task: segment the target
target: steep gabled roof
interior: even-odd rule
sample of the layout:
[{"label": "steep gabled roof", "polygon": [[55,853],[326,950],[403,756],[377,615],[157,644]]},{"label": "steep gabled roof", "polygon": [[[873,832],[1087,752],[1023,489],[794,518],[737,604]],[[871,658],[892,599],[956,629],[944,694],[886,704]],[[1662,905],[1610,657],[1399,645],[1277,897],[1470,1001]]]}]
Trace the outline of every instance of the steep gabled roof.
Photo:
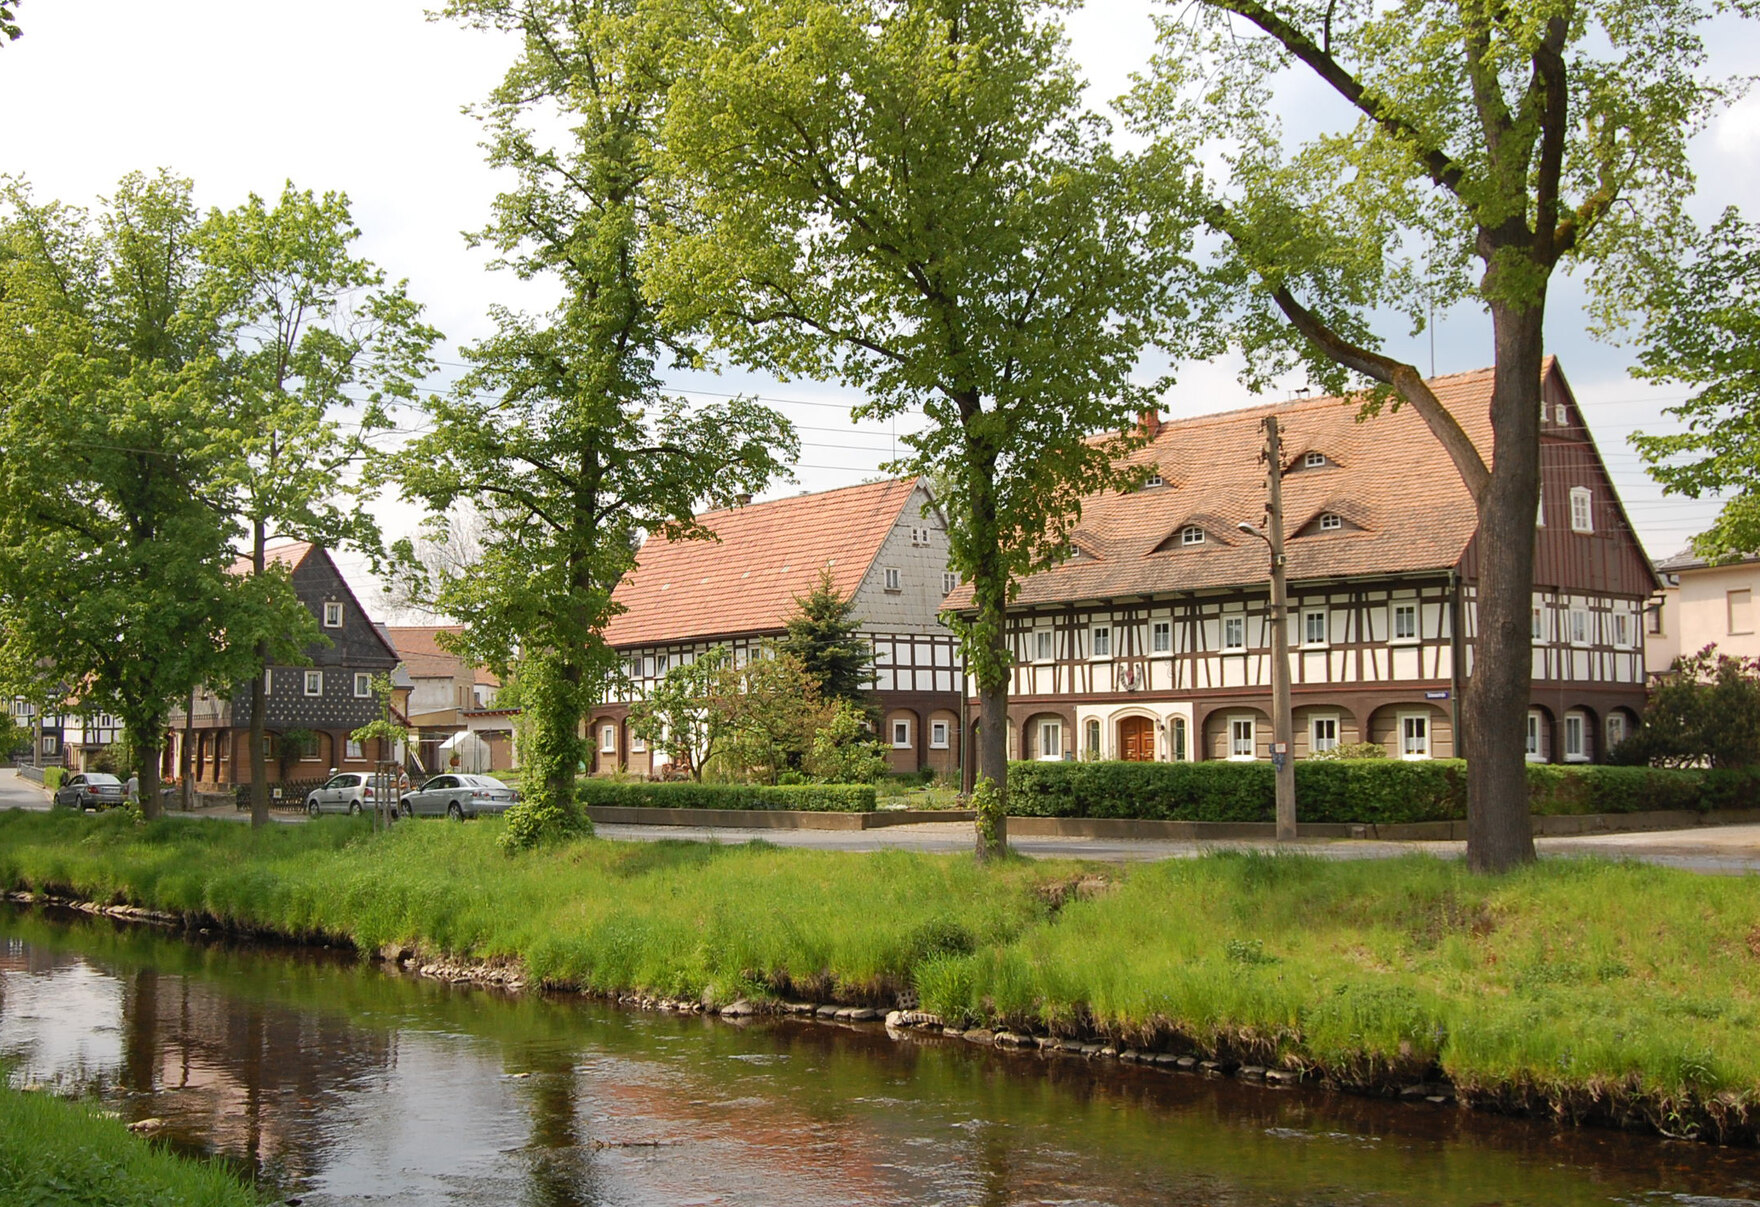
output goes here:
[{"label": "steep gabled roof", "polygon": [[[1109,551],[1106,560],[1077,559],[1035,574],[1021,581],[1018,603],[1026,605],[1259,585],[1269,576],[1265,543],[1249,537],[1225,543],[1239,522],[1261,523],[1266,503],[1262,418],[1277,415],[1285,449],[1323,451],[1333,464],[1323,468],[1290,471],[1283,482],[1289,577],[1297,581],[1449,570],[1459,565],[1477,528],[1475,506],[1455,468],[1420,416],[1407,405],[1358,423],[1355,401],[1325,396],[1164,422],[1152,442],[1128,461],[1152,461],[1166,468],[1181,485],[1125,493],[1107,492],[1085,498],[1073,541]],[[1488,414],[1494,375],[1489,369],[1434,378],[1429,384],[1487,458],[1492,444]],[[1323,510],[1342,514],[1354,528],[1294,536]],[[1211,531],[1203,545],[1179,547],[1178,528],[1195,523]],[[971,588],[963,584],[946,601],[951,609],[970,606]],[[1549,378],[1559,372],[1549,356],[1544,369]]]},{"label": "steep gabled roof", "polygon": [[916,478],[890,480],[705,513],[697,517],[718,539],[673,541],[657,534],[649,537],[638,554],[637,567],[617,586],[612,599],[626,609],[607,626],[606,640],[616,647],[780,631],[794,610],[794,599],[811,591],[824,567],[829,567],[836,590],[847,598],[861,584],[888,534],[917,488]]},{"label": "steep gabled roof", "polygon": [[[313,566],[313,572],[323,574],[334,580],[347,595],[358,614],[369,621],[376,641],[392,661],[398,661],[397,651],[386,637],[380,624],[372,621],[326,549],[312,542],[295,541],[265,548],[266,564],[284,566],[291,577],[297,575],[301,569],[308,566],[314,556],[322,561],[322,566]],[[249,574],[253,569],[252,559],[247,555],[239,555],[228,569],[235,574]],[[313,606],[313,601],[302,596],[308,606]]]}]

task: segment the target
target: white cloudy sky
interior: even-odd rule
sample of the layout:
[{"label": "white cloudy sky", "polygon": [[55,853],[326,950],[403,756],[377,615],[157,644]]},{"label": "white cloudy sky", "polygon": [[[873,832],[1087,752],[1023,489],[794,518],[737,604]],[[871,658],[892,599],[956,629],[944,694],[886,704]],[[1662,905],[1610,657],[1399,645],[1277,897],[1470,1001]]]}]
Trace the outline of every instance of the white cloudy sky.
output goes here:
[{"label": "white cloudy sky", "polygon": [[[232,206],[250,191],[272,196],[289,177],[302,187],[344,190],[352,199],[366,254],[409,285],[449,340],[443,359],[457,362],[456,347],[486,333],[488,304],[542,305],[542,297],[503,273],[487,273],[483,254],[467,250],[460,232],[480,226],[498,182],[481,163],[475,124],[460,109],[481,97],[500,76],[513,50],[502,38],[426,21],[421,0],[308,0],[296,6],[239,0],[23,0],[18,14],[26,36],[0,51],[0,171],[28,176],[39,197],[90,203],[130,169],[166,166],[194,179],[202,205]],[[1713,514],[1713,504],[1662,498],[1625,442],[1633,429],[1665,430],[1657,409],[1679,394],[1646,387],[1625,375],[1631,353],[1588,340],[1568,282],[1560,285],[1549,314],[1549,347],[1560,355],[1646,547],[1654,557],[1672,553]],[[804,449],[797,482],[779,490],[831,488],[870,476],[894,448],[886,425],[848,425],[849,392],[812,382],[777,383],[730,372],[719,379],[680,379],[678,386],[705,391],[751,390],[773,400],[801,426]],[[1148,0],[1099,0],[1070,21],[1075,50],[1099,101],[1122,92],[1152,44]],[[1738,105],[1701,138],[1695,150],[1705,213],[1752,195],[1760,181],[1760,100]],[[1172,415],[1212,411],[1250,402],[1227,364],[1185,366],[1165,405]],[[1465,312],[1438,323],[1435,368],[1444,373],[1489,363],[1488,326]],[[1760,70],[1760,39],[1734,26],[1714,40],[1719,71]],[[411,509],[386,504],[382,518],[393,535],[414,526]],[[1403,350],[1422,366],[1429,360],[1428,344]],[[1297,95],[1296,107],[1323,99]]]}]

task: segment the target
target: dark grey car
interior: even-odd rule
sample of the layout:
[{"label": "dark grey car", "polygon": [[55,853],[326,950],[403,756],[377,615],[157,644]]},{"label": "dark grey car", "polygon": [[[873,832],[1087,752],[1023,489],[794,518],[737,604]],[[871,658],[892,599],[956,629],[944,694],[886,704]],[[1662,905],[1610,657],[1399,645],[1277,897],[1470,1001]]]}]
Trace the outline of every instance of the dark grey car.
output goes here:
[{"label": "dark grey car", "polygon": [[54,805],[81,809],[113,807],[123,804],[127,793],[117,776],[104,773],[82,773],[69,777],[55,790],[53,801]]},{"label": "dark grey car", "polygon": [[430,779],[417,790],[405,794],[402,800],[402,811],[405,816],[450,816],[456,819],[503,812],[518,801],[517,791],[493,777],[467,774],[444,774]]}]

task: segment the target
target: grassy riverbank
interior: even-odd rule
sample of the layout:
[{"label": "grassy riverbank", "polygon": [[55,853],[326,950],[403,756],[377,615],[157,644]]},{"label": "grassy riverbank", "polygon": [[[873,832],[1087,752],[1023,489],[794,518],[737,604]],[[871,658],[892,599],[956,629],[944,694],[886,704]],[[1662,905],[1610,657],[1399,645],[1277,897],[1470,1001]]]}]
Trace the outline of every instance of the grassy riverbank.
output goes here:
[{"label": "grassy riverbank", "polygon": [[255,1207],[262,1201],[227,1171],[158,1149],[128,1131],[120,1121],[104,1116],[88,1104],[61,1100],[45,1092],[23,1092],[0,1085],[0,1202],[11,1204],[81,1204],[104,1207]]},{"label": "grassy riverbank", "polygon": [[1119,1039],[1315,1069],[1342,1083],[1399,1084],[1438,1066],[1473,1100],[1581,1114],[1635,1115],[1668,1130],[1748,1128],[1760,1093],[1760,1055],[1750,1041],[1760,1019],[1760,880],[1704,877],[1646,866],[1555,860],[1504,878],[1471,878],[1459,865],[1422,858],[1342,863],[1303,858],[1221,855],[1125,869],[1019,861],[984,869],[961,857],[592,841],[509,860],[494,847],[494,825],[409,824],[380,839],[344,819],[253,833],[243,826],[12,813],[0,816],[0,883],[195,914],[292,935],[345,937],[369,951],[389,942],[469,959],[521,961],[532,978],[597,990],[636,989],[721,1002],[771,991],[874,1002],[915,987],[927,1008],[953,1019]]}]

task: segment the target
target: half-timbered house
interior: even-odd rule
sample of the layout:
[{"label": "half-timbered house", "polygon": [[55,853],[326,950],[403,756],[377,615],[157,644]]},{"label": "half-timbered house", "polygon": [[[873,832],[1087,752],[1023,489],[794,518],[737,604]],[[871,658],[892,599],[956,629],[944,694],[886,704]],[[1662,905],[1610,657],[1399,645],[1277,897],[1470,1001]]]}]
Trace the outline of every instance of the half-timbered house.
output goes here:
[{"label": "half-timbered house", "polygon": [[[1263,418],[1275,413],[1281,430],[1295,757],[1360,741],[1381,744],[1395,758],[1455,756],[1461,681],[1472,665],[1478,536],[1473,502],[1444,451],[1410,407],[1358,421],[1354,404],[1323,397],[1160,423],[1148,445],[1130,457],[1150,475],[1141,489],[1090,497],[1063,561],[1024,580],[1008,617],[1014,659],[1009,710],[1011,758],[1177,760],[1269,758],[1271,692],[1268,545],[1238,525],[1262,523],[1266,505]],[[1529,759],[1595,761],[1635,723],[1644,701],[1643,605],[1658,585],[1559,366],[1546,362],[1533,607],[1533,686],[1527,733]],[[1431,386],[1482,449],[1489,449],[1490,370],[1440,377]],[[947,604],[969,607],[969,589],[961,588]],[[975,696],[966,702],[969,726],[978,719]]]},{"label": "half-timbered house", "polygon": [[[373,687],[374,676],[391,674],[400,661],[397,652],[366,613],[325,548],[301,541],[269,549],[269,559],[287,569],[299,599],[312,612],[324,641],[307,646],[305,666],[272,666],[265,671],[267,748],[271,778],[321,778],[330,768],[367,770],[379,753],[351,740],[348,734],[378,718],[380,709]],[[207,688],[197,693],[190,715],[189,768],[199,790],[219,790],[250,782],[249,740],[252,696],[249,683],[235,684],[225,696]],[[183,708],[171,718],[172,740],[166,747],[164,773],[169,777],[181,765],[186,724]],[[296,752],[281,746],[281,736],[294,731],[315,735]],[[245,573],[250,564],[242,558],[235,571]]]},{"label": "half-timbered house", "polygon": [[[624,609],[607,627],[606,638],[625,660],[632,693],[645,695],[668,669],[725,645],[741,663],[784,635],[797,598],[808,595],[828,568],[836,592],[854,601],[854,618],[875,652],[874,692],[880,709],[881,733],[893,770],[951,773],[959,767],[961,670],[954,637],[937,619],[941,601],[954,584],[948,571],[945,525],[926,488],[915,479],[891,480],[709,512],[697,517],[715,539],[674,541],[655,534],[641,547],[636,568],[617,586],[613,600]],[[628,699],[613,699],[595,713],[589,728],[595,771],[622,769],[641,776],[659,772],[659,757],[628,730]]]}]

